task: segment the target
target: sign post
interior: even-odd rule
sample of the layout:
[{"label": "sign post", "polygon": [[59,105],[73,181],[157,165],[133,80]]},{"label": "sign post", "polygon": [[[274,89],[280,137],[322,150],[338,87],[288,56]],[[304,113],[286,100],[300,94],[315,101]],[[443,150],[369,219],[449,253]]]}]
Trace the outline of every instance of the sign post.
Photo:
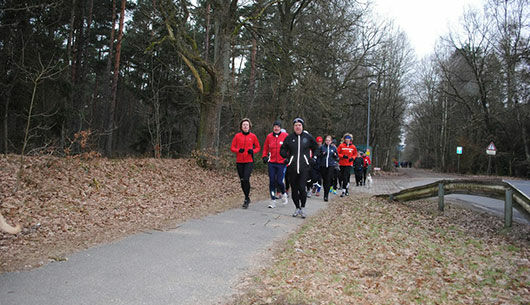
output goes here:
[{"label": "sign post", "polygon": [[462,146],[457,146],[456,152],[457,154],[457,173],[460,173],[459,166],[460,168],[460,155],[462,154],[463,150]]},{"label": "sign post", "polygon": [[497,150],[493,142],[494,141],[491,141],[487,148],[486,152],[488,156],[488,175],[491,175],[491,157],[496,155],[496,150]]}]

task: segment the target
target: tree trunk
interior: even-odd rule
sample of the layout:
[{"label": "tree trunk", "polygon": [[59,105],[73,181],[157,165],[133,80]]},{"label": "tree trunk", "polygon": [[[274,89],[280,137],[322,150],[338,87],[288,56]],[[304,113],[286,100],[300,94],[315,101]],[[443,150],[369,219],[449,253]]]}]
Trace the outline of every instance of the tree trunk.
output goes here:
[{"label": "tree trunk", "polygon": [[8,119],[9,105],[11,97],[11,91],[12,87],[10,85],[10,87],[6,93],[4,109],[5,110],[3,120],[3,141],[4,155],[7,156],[8,152]]},{"label": "tree trunk", "polygon": [[249,110],[252,111],[254,102],[255,94],[255,86],[256,66],[257,46],[257,42],[256,38],[252,38],[251,60],[250,70],[249,89],[249,99],[250,103]]},{"label": "tree trunk", "polygon": [[524,148],[526,160],[528,162],[530,162],[530,158],[529,143],[527,130],[526,125],[527,127],[527,121],[521,119],[521,112],[520,108],[519,103],[516,103],[516,111],[517,115],[516,116],[519,127],[520,125],[521,132]]},{"label": "tree trunk", "polygon": [[67,41],[67,52],[68,64],[73,65],[71,61],[72,59],[72,44],[74,28],[75,16],[75,14],[76,0],[72,0],[72,6],[70,20],[70,28],[69,35]]},{"label": "tree trunk", "polygon": [[116,16],[116,0],[112,0],[112,14],[111,16],[112,20],[112,24],[109,41],[109,53],[107,59],[106,67],[105,72],[105,82],[106,84],[104,92],[104,97],[107,102],[106,107],[106,116],[104,122],[103,129],[106,133],[105,144],[105,152],[108,156],[106,143],[107,144],[110,130],[109,132],[108,125],[112,126],[113,122],[113,114],[111,119],[110,112],[112,101],[111,97],[112,95],[112,74],[111,76],[112,59],[114,47],[115,32]]},{"label": "tree trunk", "polygon": [[222,107],[228,92],[228,88],[230,79],[230,45],[232,29],[237,7],[237,0],[232,0],[229,6],[225,4],[214,6],[215,33],[214,56],[214,68],[216,75],[210,75],[209,91],[202,96],[200,111],[201,109],[199,126],[198,145],[198,149],[208,149],[217,156],[219,149],[219,143],[220,121]]},{"label": "tree trunk", "polygon": [[210,3],[207,4],[206,13],[206,19],[205,46],[205,53],[204,57],[206,61],[208,61],[209,55],[210,33],[209,35],[210,27],[210,21],[211,11],[211,7]]},{"label": "tree trunk", "polygon": [[[106,145],[106,153],[107,157],[111,157],[112,155],[113,133],[114,131],[114,115],[116,106],[117,92],[117,86],[119,74],[119,69],[121,50],[121,43],[123,35],[123,29],[125,9],[126,0],[122,0],[121,5],[121,10],[120,15],[118,37],[117,41],[115,58],[113,78],[111,88],[111,97],[109,110],[108,114],[108,118],[107,131],[108,133]],[[113,0],[113,11],[114,9],[115,0]],[[113,29],[114,32],[114,26]]]}]

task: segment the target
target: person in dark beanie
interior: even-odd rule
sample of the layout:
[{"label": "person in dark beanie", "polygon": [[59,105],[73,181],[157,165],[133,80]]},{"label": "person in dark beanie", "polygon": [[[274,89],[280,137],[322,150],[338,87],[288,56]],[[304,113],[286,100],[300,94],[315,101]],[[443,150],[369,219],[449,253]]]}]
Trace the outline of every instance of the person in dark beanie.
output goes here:
[{"label": "person in dark beanie", "polygon": [[312,164],[311,153],[316,154],[318,147],[316,140],[308,133],[304,131],[304,120],[300,118],[294,118],[293,125],[294,132],[288,135],[281,147],[280,152],[281,156],[288,160],[287,174],[291,185],[292,193],[291,197],[292,197],[296,209],[292,216],[295,217],[299,215],[303,218],[306,218],[305,208],[307,197],[306,188],[306,184]]},{"label": "person in dark beanie", "polygon": [[280,154],[280,148],[288,134],[281,131],[281,122],[275,121],[273,124],[273,131],[267,135],[265,142],[263,146],[262,159],[265,164],[268,164],[269,186],[269,192],[271,196],[271,204],[267,207],[272,208],[276,208],[276,193],[278,189],[282,195],[282,203],[285,205],[288,201],[283,181],[285,174],[286,166],[284,162],[285,160]]},{"label": "person in dark beanie", "polygon": [[254,154],[260,151],[260,145],[256,135],[250,132],[251,124],[250,120],[247,117],[241,120],[239,127],[241,131],[234,136],[231,147],[231,151],[236,154],[236,164],[239,177],[241,182],[241,186],[245,197],[243,205],[244,209],[248,208],[250,201],[250,178],[253,168]]}]

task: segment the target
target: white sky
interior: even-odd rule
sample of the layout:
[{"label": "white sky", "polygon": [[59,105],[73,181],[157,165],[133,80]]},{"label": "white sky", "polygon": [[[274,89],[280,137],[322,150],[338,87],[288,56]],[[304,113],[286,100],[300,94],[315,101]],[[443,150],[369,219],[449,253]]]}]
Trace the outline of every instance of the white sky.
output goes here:
[{"label": "white sky", "polygon": [[414,47],[419,58],[423,57],[433,52],[435,43],[439,37],[449,32],[449,26],[456,27],[465,9],[472,7],[476,9],[481,9],[486,0],[373,0],[376,14],[394,20],[396,25],[400,27],[407,35],[412,46]]}]

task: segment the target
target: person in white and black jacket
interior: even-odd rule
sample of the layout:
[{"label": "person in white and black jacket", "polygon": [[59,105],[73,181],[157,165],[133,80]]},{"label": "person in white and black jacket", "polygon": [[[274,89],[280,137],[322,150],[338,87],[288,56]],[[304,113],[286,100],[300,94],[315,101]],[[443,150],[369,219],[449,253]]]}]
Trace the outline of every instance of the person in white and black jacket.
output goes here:
[{"label": "person in white and black jacket", "polygon": [[303,218],[306,218],[305,207],[307,198],[306,185],[312,165],[313,160],[311,156],[316,154],[318,148],[318,144],[312,135],[304,131],[304,120],[300,118],[296,118],[293,122],[293,126],[294,132],[286,137],[280,149],[280,155],[285,158],[288,165],[287,169],[287,173],[292,192],[292,198],[295,205],[296,209],[292,216],[295,217],[299,215]]}]

